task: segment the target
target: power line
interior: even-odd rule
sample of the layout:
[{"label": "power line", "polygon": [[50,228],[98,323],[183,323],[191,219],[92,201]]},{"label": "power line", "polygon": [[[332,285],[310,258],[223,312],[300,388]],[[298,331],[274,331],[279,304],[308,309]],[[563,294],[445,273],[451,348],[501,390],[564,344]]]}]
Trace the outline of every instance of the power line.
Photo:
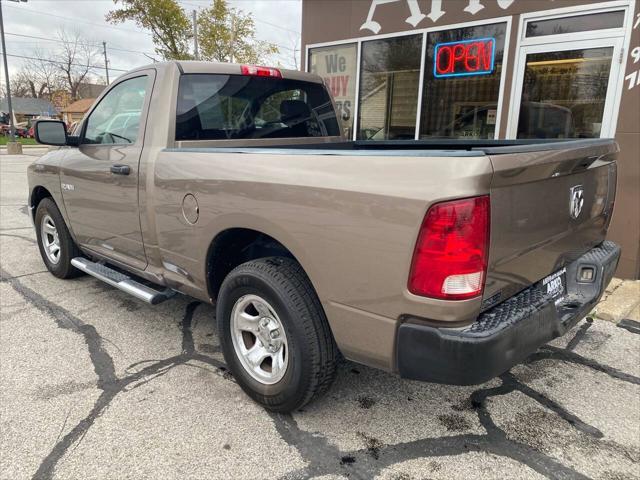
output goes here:
[{"label": "power line", "polygon": [[[68,43],[72,43],[60,39],[43,37],[39,36],[32,35],[20,34],[5,32],[6,35],[35,39],[65,44]],[[114,47],[110,46],[109,49],[112,50],[133,53],[146,54],[153,55],[156,53],[142,51],[119,48]],[[77,42],[73,41],[73,43],[77,43],[81,45],[95,47],[101,47],[103,44],[95,44],[91,43]],[[29,43],[35,43],[34,41]]]},{"label": "power line", "polygon": [[57,18],[64,20],[77,22],[81,22],[86,24],[102,28],[107,28],[122,31],[122,32],[137,33],[143,34],[148,36],[152,36],[152,34],[141,30],[137,30],[127,29],[122,28],[111,25],[94,23],[78,17],[63,16],[31,9],[26,9],[12,6],[4,4],[4,8],[8,8],[18,10],[24,12],[33,13],[46,16]]},{"label": "power line", "polygon": [[[9,8],[52,17],[64,20],[81,22],[86,24],[103,28],[108,28],[124,32],[140,33],[149,36],[153,36],[152,34],[141,30],[135,30],[125,29],[109,25],[95,23],[76,17],[62,16],[30,9],[26,10],[5,4],[5,8]],[[264,42],[270,43],[282,49],[295,53],[297,53],[297,49],[291,48],[277,43],[261,40]],[[279,28],[298,34],[300,33],[263,20],[254,18],[254,20],[262,22],[270,25]],[[113,50],[118,50],[133,53],[140,53],[146,56],[150,54],[146,52],[123,49],[110,48]],[[31,36],[19,34],[12,34],[10,35],[23,36],[29,38],[36,38],[51,41],[59,41],[61,40],[49,39],[42,37]],[[193,6],[202,7],[201,6],[194,4],[190,4]],[[188,2],[184,2],[183,3],[188,4]]]},{"label": "power line", "polygon": [[[267,21],[256,17],[251,15],[253,21],[269,25],[273,27],[299,35],[301,34],[301,32],[276,24]],[[182,0],[181,4],[187,5],[198,8],[202,8],[204,6],[189,2],[183,1]]]},{"label": "power line", "polygon": [[[53,64],[74,66],[92,69],[98,69],[103,70],[105,65],[88,65],[72,63],[70,64],[66,62],[51,60],[28,56],[12,54],[7,53],[6,55],[9,57],[21,58],[22,59],[35,60]],[[110,70],[122,72],[127,72],[132,69],[127,70],[110,67],[109,66]]]}]

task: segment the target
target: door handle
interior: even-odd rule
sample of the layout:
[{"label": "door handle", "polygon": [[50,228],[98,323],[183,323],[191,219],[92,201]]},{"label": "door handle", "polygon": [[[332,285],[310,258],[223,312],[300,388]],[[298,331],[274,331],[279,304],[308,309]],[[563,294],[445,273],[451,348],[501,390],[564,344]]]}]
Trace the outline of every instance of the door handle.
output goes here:
[{"label": "door handle", "polygon": [[121,175],[129,175],[130,171],[130,167],[128,165],[124,165],[116,164],[117,165],[112,165],[110,168],[111,173]]}]

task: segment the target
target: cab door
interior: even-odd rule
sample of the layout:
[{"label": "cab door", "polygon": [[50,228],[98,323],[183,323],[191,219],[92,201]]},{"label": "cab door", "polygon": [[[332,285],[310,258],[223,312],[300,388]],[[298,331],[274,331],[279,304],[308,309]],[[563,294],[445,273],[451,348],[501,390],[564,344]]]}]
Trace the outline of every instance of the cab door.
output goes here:
[{"label": "cab door", "polygon": [[76,240],[84,247],[137,269],[145,269],[147,262],[142,238],[138,197],[139,164],[144,144],[144,133],[149,100],[155,77],[155,71],[147,70],[133,73],[114,84],[84,120],[81,131],[79,148],[71,148],[63,161],[61,171],[61,186],[65,205]]}]

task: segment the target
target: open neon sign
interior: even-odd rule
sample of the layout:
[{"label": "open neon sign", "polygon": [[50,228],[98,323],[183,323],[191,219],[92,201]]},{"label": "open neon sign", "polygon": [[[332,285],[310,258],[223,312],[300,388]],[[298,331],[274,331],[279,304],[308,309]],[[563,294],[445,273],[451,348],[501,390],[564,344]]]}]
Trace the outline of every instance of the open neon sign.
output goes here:
[{"label": "open neon sign", "polygon": [[438,78],[446,78],[450,77],[484,75],[493,73],[495,61],[495,48],[496,42],[494,37],[436,44],[435,51],[434,76]]}]

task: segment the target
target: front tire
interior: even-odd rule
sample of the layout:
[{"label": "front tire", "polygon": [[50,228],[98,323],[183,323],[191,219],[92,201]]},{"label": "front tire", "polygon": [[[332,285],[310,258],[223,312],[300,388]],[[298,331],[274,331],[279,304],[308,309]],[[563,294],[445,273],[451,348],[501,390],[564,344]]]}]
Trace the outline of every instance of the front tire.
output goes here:
[{"label": "front tire", "polygon": [[71,259],[82,255],[70,235],[61,213],[52,198],[45,198],[38,205],[34,220],[38,246],[43,260],[48,270],[55,276],[62,279],[66,279],[79,276],[83,273],[71,265]]},{"label": "front tire", "polygon": [[226,362],[241,388],[253,399],[267,409],[278,412],[289,412],[300,408],[328,389],[335,377],[338,352],[323,309],[309,280],[299,264],[291,259],[280,257],[270,257],[244,263],[233,270],[223,281],[218,297],[216,314],[221,343]]}]

